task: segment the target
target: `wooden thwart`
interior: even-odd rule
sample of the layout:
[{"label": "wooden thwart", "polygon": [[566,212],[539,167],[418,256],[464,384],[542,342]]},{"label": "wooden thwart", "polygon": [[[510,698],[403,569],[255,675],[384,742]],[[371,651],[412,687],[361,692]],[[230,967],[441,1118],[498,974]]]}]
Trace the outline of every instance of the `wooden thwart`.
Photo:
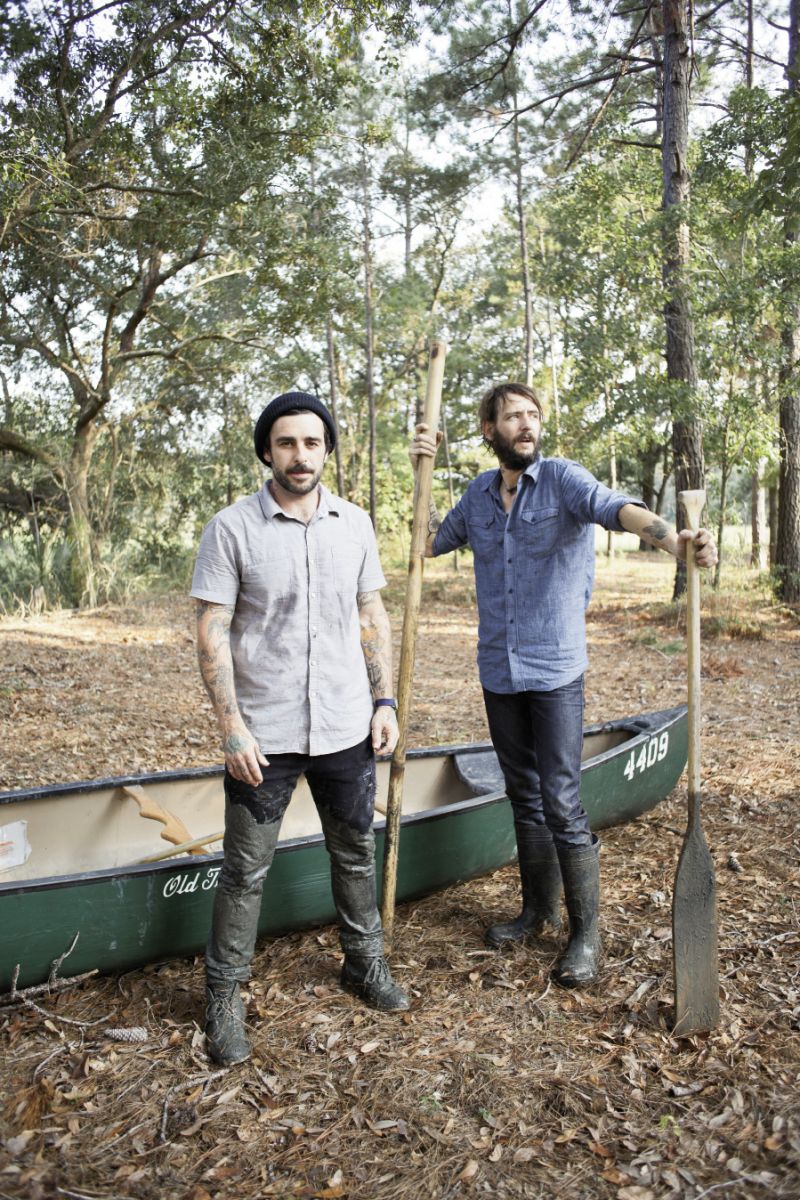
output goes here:
[{"label": "wooden thwart", "polygon": [[[719,1020],[719,982],[715,870],[701,824],[700,724],[700,584],[693,543],[687,545],[687,626],[689,731],[688,744],[688,823],[675,877],[672,915],[675,992],[674,1035],[684,1036],[711,1031]],[[704,490],[682,491],[678,497],[687,514],[688,528],[697,532],[705,499]]]}]

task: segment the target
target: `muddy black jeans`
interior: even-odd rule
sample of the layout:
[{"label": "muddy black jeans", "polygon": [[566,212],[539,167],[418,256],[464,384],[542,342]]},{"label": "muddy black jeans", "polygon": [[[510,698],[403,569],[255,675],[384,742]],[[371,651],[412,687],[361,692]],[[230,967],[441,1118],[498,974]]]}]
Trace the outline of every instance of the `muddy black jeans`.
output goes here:
[{"label": "muddy black jeans", "polygon": [[282,820],[300,774],[304,773],[318,811],[331,864],[332,890],[338,916],[342,949],[347,953],[370,957],[383,954],[383,936],[376,900],[375,857],[372,824],[376,785],[375,762],[369,736],[363,743],[328,755],[271,754],[260,785],[254,787],[234,779],[226,771],[224,859],[216,891],[212,927],[206,953],[206,970],[209,983],[246,982],[250,977],[250,964],[255,946],[263,885],[273,859]]}]

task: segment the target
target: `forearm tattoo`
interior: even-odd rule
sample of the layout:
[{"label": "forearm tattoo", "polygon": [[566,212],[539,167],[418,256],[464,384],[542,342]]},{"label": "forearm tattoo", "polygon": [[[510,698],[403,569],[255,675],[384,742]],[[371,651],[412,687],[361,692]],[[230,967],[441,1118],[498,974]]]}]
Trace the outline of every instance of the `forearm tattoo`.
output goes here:
[{"label": "forearm tattoo", "polygon": [[359,613],[361,644],[373,698],[392,696],[392,663],[391,630],[388,618],[380,598],[378,591],[357,594],[357,602]]},{"label": "forearm tattoo", "polygon": [[643,527],[642,532],[642,536],[651,540],[654,545],[662,546],[665,541],[668,537],[671,531],[669,526],[659,518],[655,518],[653,521]]},{"label": "forearm tattoo", "polygon": [[438,531],[442,523],[442,520],[436,508],[435,504],[431,501],[429,508],[428,533],[432,535]]},{"label": "forearm tattoo", "polygon": [[241,719],[234,684],[233,667],[230,645],[230,629],[235,606],[225,606],[202,601],[197,601],[198,657],[202,679],[219,721],[223,727],[233,719]]}]

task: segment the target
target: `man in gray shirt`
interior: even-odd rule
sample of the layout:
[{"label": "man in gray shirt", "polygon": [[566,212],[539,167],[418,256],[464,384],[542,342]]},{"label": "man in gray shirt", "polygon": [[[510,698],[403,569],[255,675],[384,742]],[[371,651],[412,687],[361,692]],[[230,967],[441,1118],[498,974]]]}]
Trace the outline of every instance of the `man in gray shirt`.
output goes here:
[{"label": "man in gray shirt", "polygon": [[296,392],[279,395],[264,409],[254,429],[255,450],[273,475],[260,491],[219,512],[203,531],[190,592],[197,602],[199,662],[224,741],[226,802],[224,852],[206,958],[207,992],[206,1030],[211,1058],[227,1066],[250,1056],[240,984],[249,980],[263,885],[274,854],[282,818],[300,774],[304,772],[319,813],[331,862],[332,887],[344,953],[341,985],[381,1010],[407,1010],[409,1001],[388,972],[376,899],[373,822],[376,750],[393,751],[398,735],[392,687],[391,632],[379,590],[385,584],[370,519],[364,511],[332,494],[319,482],[326,458],[335,444],[336,430],[329,412],[314,395]]}]

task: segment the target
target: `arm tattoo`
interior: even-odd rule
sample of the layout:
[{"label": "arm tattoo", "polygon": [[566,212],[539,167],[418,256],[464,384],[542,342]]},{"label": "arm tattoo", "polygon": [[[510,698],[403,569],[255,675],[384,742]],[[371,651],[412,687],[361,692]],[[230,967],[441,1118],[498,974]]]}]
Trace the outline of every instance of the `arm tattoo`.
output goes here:
[{"label": "arm tattoo", "polygon": [[218,720],[223,728],[232,720],[241,719],[236,695],[230,646],[230,629],[235,606],[220,605],[198,600],[197,605],[198,645],[198,657],[202,679]]},{"label": "arm tattoo", "polygon": [[670,532],[670,528],[665,522],[657,517],[654,521],[643,527],[642,533],[649,536],[656,543],[662,543],[668,536]]},{"label": "arm tattoo", "polygon": [[389,621],[378,592],[358,594],[361,645],[373,698],[392,696],[392,655],[391,632]]},{"label": "arm tattoo", "polygon": [[436,508],[435,504],[431,502],[429,507],[428,534],[435,534],[442,524],[442,520]]}]

